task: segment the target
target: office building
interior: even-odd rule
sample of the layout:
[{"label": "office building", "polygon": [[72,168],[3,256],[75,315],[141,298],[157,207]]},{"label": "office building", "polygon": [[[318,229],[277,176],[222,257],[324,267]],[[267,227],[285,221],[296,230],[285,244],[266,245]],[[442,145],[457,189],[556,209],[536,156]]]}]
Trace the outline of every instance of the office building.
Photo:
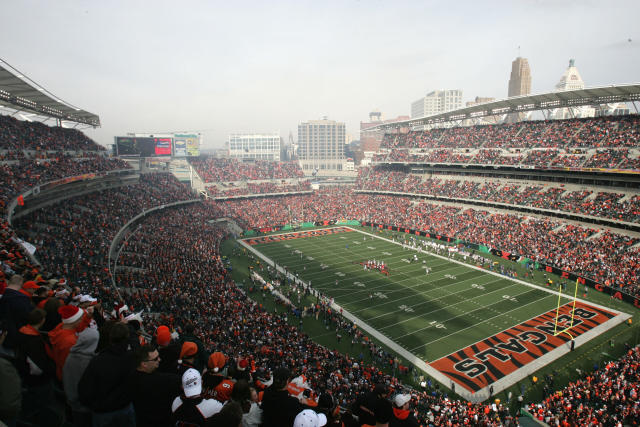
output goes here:
[{"label": "office building", "polygon": [[230,134],[227,142],[229,153],[229,157],[240,159],[252,159],[259,160],[280,161],[281,145],[281,139],[278,133],[268,134],[240,133]]},{"label": "office building", "polygon": [[298,125],[298,157],[301,167],[306,174],[311,174],[315,171],[342,171],[345,159],[344,152],[346,140],[345,128],[345,124],[324,118],[321,120],[314,120],[303,122]]},{"label": "office building", "polygon": [[462,90],[437,90],[431,92],[424,97],[416,101],[411,104],[411,118],[417,118],[429,116],[454,110],[462,107]]}]

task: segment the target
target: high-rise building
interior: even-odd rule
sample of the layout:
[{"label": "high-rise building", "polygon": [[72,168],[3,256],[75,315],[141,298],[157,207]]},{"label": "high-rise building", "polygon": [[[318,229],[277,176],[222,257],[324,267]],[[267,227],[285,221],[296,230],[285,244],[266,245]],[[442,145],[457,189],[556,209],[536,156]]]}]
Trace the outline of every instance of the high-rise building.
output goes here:
[{"label": "high-rise building", "polygon": [[301,167],[305,173],[311,173],[315,170],[322,171],[341,171],[345,160],[344,153],[346,137],[345,132],[345,124],[324,118],[321,120],[312,120],[307,122],[303,122],[298,125],[298,157]]},{"label": "high-rise building", "polygon": [[[564,91],[584,89],[585,85],[575,65],[575,59],[570,59],[568,68],[565,71],[558,82],[555,87],[555,91]],[[596,112],[595,108],[588,106],[579,106],[581,107],[561,108],[555,109],[552,114],[553,119],[566,119],[580,117],[594,117]]]},{"label": "high-rise building", "polygon": [[509,82],[508,93],[508,97],[527,95],[531,93],[531,73],[528,61],[526,58],[517,57],[512,63],[512,68]]},{"label": "high-rise building", "polygon": [[229,151],[230,158],[265,160],[276,161],[280,161],[281,145],[281,138],[277,133],[273,134],[234,133],[230,135],[227,142]]},{"label": "high-rise building", "polygon": [[431,92],[424,97],[416,101],[411,104],[411,118],[418,118],[446,112],[460,108],[462,105],[462,90],[437,90]]}]

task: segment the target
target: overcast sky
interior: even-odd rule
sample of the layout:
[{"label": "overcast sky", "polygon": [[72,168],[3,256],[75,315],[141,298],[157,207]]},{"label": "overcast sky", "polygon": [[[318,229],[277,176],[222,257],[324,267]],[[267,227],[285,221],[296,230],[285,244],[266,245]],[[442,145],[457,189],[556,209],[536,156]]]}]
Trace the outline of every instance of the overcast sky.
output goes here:
[{"label": "overcast sky", "polygon": [[640,1],[543,0],[477,1],[292,1],[143,1],[1,0],[0,57],[63,100],[101,116],[102,128],[85,132],[105,146],[113,143],[113,136],[130,132],[203,131],[205,147],[222,147],[229,132],[279,132],[286,142],[290,131],[296,140],[298,122],[326,117],[345,122],[349,135],[358,140],[359,121],[368,121],[368,112],[377,109],[387,118],[410,114],[410,103],[435,89],[462,89],[464,102],[479,96],[506,98],[511,62],[519,53],[531,63],[533,93],[551,91],[573,57],[587,86],[640,82]]}]

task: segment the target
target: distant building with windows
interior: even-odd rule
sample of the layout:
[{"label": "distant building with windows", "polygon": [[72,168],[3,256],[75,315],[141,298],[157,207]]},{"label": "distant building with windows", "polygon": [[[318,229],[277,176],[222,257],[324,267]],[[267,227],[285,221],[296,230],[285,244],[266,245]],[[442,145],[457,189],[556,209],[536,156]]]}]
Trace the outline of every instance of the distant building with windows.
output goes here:
[{"label": "distant building with windows", "polygon": [[424,97],[416,101],[411,104],[411,118],[418,118],[446,112],[461,108],[462,106],[462,90],[437,90],[431,92]]},{"label": "distant building with windows", "polygon": [[300,165],[305,174],[311,174],[316,170],[320,172],[325,171],[342,171],[345,160],[344,152],[346,140],[345,123],[338,122],[324,118],[321,120],[312,120],[298,124],[298,148],[297,152]]},{"label": "distant building with windows", "polygon": [[229,152],[229,157],[240,159],[252,159],[259,160],[280,161],[281,145],[281,140],[280,135],[276,133],[270,134],[240,133],[229,134],[227,143]]}]

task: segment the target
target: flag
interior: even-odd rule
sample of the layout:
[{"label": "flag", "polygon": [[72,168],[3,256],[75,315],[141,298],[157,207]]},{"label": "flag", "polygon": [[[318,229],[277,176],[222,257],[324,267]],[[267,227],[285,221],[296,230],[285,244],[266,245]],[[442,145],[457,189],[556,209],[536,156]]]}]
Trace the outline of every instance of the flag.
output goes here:
[{"label": "flag", "polygon": [[17,202],[19,206],[24,206],[24,199],[22,195],[19,195],[17,198]]}]

